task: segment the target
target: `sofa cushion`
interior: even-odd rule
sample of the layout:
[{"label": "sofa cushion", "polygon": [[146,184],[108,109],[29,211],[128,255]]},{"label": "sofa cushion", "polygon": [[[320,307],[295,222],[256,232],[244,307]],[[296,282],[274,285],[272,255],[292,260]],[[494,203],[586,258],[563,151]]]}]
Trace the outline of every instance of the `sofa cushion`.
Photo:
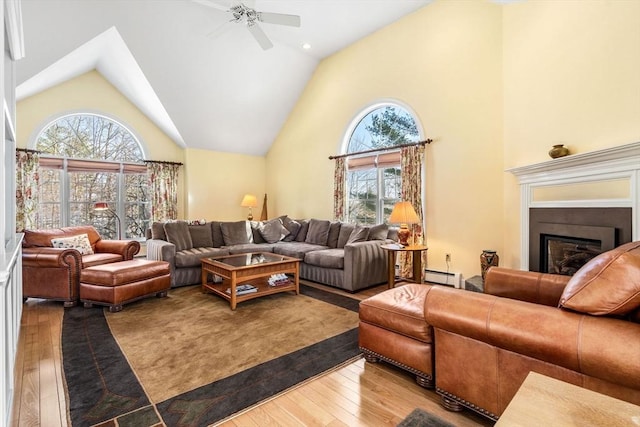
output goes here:
[{"label": "sofa cushion", "polygon": [[331,248],[337,248],[339,237],[340,232],[342,223],[339,221],[335,221],[330,223],[329,233],[328,234],[327,245]]},{"label": "sofa cushion", "polygon": [[83,268],[106,264],[123,261],[123,257],[119,254],[109,253],[95,253],[88,255],[82,255],[82,264]]},{"label": "sofa cushion", "polygon": [[361,322],[369,323],[390,331],[405,335],[426,343],[432,342],[432,328],[425,320],[425,300],[432,287],[418,284],[409,284],[384,291],[361,301],[359,305],[359,317]]},{"label": "sofa cushion", "polygon": [[305,253],[318,250],[328,249],[328,247],[324,246],[301,242],[279,242],[273,245],[273,252],[278,254],[293,257],[304,261]]},{"label": "sofa cushion", "polygon": [[237,245],[226,247],[231,255],[238,254],[257,252],[273,252],[274,244],[268,243],[248,243],[250,244]]},{"label": "sofa cushion", "polygon": [[257,228],[261,236],[266,243],[274,243],[284,239],[289,233],[289,231],[283,224],[281,218],[276,218],[271,220],[260,223]]},{"label": "sofa cushion", "polygon": [[285,216],[281,217],[283,224],[287,229],[289,233],[282,241],[294,241],[297,236],[301,226],[300,222],[294,220],[285,215]]},{"label": "sofa cushion", "polygon": [[306,236],[308,232],[309,225],[309,221],[304,219],[302,220],[297,220],[297,222],[299,222],[301,226],[296,237],[293,241],[300,242],[305,242]]},{"label": "sofa cushion", "polygon": [[230,253],[227,249],[208,247],[200,247],[176,252],[175,259],[175,267],[200,267],[202,258],[228,255]]},{"label": "sofa cushion", "polygon": [[344,248],[351,234],[355,228],[355,224],[345,223],[344,222],[341,226],[340,231],[339,240],[338,238],[337,248]]},{"label": "sofa cushion", "polygon": [[193,244],[187,223],[183,221],[178,221],[176,222],[168,222],[164,224],[164,230],[166,235],[167,241],[175,245],[176,247],[176,252],[192,248]]},{"label": "sofa cushion", "polygon": [[589,261],[572,276],[564,290],[559,303],[559,307],[593,315],[626,315],[640,307],[640,240],[622,245],[612,250],[600,254]]},{"label": "sofa cushion", "polygon": [[76,236],[62,237],[52,238],[51,243],[52,247],[57,248],[71,249],[75,249],[79,251],[83,255],[89,255],[94,253],[92,248],[87,234],[81,234]]},{"label": "sofa cushion", "polygon": [[366,241],[369,234],[369,227],[362,226],[360,225],[356,225],[349,238],[346,244],[349,244],[353,243]]},{"label": "sofa cushion", "polygon": [[370,227],[369,232],[367,239],[368,240],[383,240],[387,239],[388,231],[388,225],[386,224],[381,224]]},{"label": "sofa cushion", "polygon": [[318,245],[327,246],[327,245],[331,223],[327,220],[310,219],[307,234],[305,240],[306,243],[314,244]]},{"label": "sofa cushion", "polygon": [[259,228],[262,224],[264,222],[260,221],[251,221],[252,236],[253,242],[258,244],[262,243],[266,243],[259,230]]},{"label": "sofa cushion", "polygon": [[252,243],[253,241],[253,236],[250,221],[238,221],[236,222],[223,222],[220,224],[225,246],[230,246],[234,245]]},{"label": "sofa cushion", "polygon": [[154,239],[165,240],[166,242],[166,235],[164,229],[164,223],[160,222],[153,222],[151,226],[151,238]]},{"label": "sofa cushion", "polygon": [[338,269],[344,269],[344,249],[331,248],[329,249],[312,251],[305,254],[304,261],[307,264],[325,268]]},{"label": "sofa cushion", "polygon": [[218,248],[224,246],[224,239],[222,233],[221,226],[221,222],[219,221],[213,221],[211,222],[210,222],[212,230],[213,247]]},{"label": "sofa cushion", "polygon": [[207,247],[213,247],[212,231],[211,226],[208,224],[201,225],[188,225],[189,232],[191,236],[192,241],[192,245],[194,248]]},{"label": "sofa cushion", "polygon": [[28,230],[24,230],[24,235],[22,245],[24,247],[52,247],[51,240],[53,238],[76,236],[82,234],[87,234],[90,243],[93,249],[96,243],[102,239],[96,229],[92,226],[75,226],[71,227],[67,227],[51,229]]}]

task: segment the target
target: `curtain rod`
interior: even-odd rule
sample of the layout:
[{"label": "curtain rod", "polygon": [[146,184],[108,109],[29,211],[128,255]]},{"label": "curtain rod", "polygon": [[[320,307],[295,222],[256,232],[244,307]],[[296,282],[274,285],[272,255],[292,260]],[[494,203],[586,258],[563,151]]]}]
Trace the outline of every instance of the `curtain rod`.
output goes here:
[{"label": "curtain rod", "polygon": [[21,151],[29,153],[41,153],[41,151],[31,149],[17,148],[16,147],[16,151]]},{"label": "curtain rod", "polygon": [[430,144],[434,140],[430,139],[413,143],[402,144],[400,145],[381,148],[367,150],[351,153],[339,155],[331,156],[327,157],[331,160],[341,158],[354,156],[362,154],[366,154],[387,151],[394,150],[407,147]]},{"label": "curtain rod", "polygon": [[145,163],[153,163],[166,164],[182,166],[183,164],[184,163],[165,161],[158,161],[148,160],[144,160]]}]

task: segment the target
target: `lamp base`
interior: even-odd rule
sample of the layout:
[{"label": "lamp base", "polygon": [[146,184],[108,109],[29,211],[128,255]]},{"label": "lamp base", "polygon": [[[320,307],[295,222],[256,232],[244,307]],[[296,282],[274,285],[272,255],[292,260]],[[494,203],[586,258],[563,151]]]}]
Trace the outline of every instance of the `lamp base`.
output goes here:
[{"label": "lamp base", "polygon": [[250,212],[247,217],[248,222],[249,221],[252,221],[253,220],[253,216]]},{"label": "lamp base", "polygon": [[411,237],[411,232],[408,228],[406,224],[402,224],[398,230],[398,234],[399,244],[403,246],[406,246],[410,243],[408,242],[410,235]]}]

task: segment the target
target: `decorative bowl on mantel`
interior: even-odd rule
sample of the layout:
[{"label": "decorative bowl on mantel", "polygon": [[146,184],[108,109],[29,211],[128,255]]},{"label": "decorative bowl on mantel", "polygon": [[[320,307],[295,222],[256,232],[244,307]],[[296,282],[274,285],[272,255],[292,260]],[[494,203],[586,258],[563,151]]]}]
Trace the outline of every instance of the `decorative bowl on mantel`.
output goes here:
[{"label": "decorative bowl on mantel", "polygon": [[557,144],[552,146],[554,147],[548,152],[551,158],[555,159],[556,158],[567,156],[569,154],[569,150],[562,144]]}]

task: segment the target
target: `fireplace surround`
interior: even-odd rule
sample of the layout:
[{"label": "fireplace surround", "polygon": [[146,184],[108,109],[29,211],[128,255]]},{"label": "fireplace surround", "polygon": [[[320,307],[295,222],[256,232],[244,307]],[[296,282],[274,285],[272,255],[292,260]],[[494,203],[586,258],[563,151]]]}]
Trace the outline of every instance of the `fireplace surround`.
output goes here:
[{"label": "fireplace surround", "polygon": [[521,232],[520,269],[544,272],[549,263],[545,258],[548,239],[565,241],[588,248],[585,254],[567,254],[576,258],[584,258],[591,252],[605,251],[626,242],[640,240],[640,142],[585,153],[576,154],[540,163],[506,170],[518,178],[520,189],[520,214]]}]

